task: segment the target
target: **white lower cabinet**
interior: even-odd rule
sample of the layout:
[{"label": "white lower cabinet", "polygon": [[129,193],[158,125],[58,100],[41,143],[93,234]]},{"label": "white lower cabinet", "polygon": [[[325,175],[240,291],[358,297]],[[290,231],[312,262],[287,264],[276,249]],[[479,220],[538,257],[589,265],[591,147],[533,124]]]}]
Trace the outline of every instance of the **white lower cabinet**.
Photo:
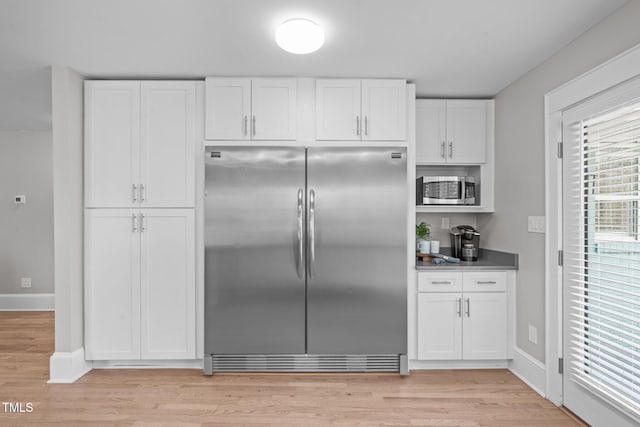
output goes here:
[{"label": "white lower cabinet", "polygon": [[506,272],[419,272],[418,280],[418,360],[493,360],[508,359],[507,347],[508,335],[507,315]]},{"label": "white lower cabinet", "polygon": [[85,349],[87,360],[176,359],[195,359],[195,244],[194,209],[86,209],[85,214]]}]

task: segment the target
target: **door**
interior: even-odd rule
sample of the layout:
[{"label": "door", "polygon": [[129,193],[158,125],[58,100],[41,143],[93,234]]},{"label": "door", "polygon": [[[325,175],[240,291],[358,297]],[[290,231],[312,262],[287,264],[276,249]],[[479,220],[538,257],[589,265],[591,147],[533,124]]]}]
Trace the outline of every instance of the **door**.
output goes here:
[{"label": "door", "polygon": [[474,164],[485,163],[486,159],[487,107],[487,101],[481,100],[447,100],[447,133],[446,153],[447,161],[451,163],[470,163]]},{"label": "door", "polygon": [[361,112],[361,81],[357,79],[317,79],[316,84],[316,139],[321,140],[360,140],[362,127]]},{"label": "door", "polygon": [[195,82],[141,82],[141,155],[140,192],[142,207],[194,207],[195,155],[194,151],[195,109]]},{"label": "door", "polygon": [[463,293],[463,337],[462,342],[464,360],[491,360],[507,358],[507,315],[506,294],[502,292],[489,292],[485,293]]},{"label": "door", "polygon": [[85,160],[84,164],[85,178],[85,207],[133,207],[138,205],[138,200],[140,133],[140,83],[132,81],[90,81],[85,83]]},{"label": "door", "polygon": [[446,102],[442,100],[419,100],[416,100],[416,164],[423,164],[446,163]]},{"label": "door", "polygon": [[462,360],[462,297],[460,293],[448,293],[431,292],[418,294],[418,360]]},{"label": "door", "polygon": [[587,101],[563,112],[562,204],[563,286],[563,404],[591,425],[637,426],[640,421],[640,297],[640,243],[639,239],[640,171],[640,81],[636,79],[594,97]]},{"label": "door", "polygon": [[255,140],[296,140],[296,121],[297,81],[293,79],[269,78],[267,79],[252,79],[252,99],[251,138]]},{"label": "door", "polygon": [[363,126],[361,134],[363,140],[382,141],[401,141],[406,140],[406,80],[380,79],[364,79],[362,83],[362,106]]},{"label": "door", "polygon": [[195,242],[194,213],[192,209],[142,209],[140,213],[141,263],[141,322],[141,359],[195,359]]},{"label": "door", "polygon": [[138,210],[128,209],[86,209],[85,214],[85,324],[86,358],[90,360],[109,360],[140,359],[140,289],[139,285],[140,265],[140,243]]},{"label": "door", "polygon": [[221,147],[208,149],[206,153],[205,238],[205,354],[305,354],[305,312],[304,223],[305,148],[243,148]]},{"label": "door", "polygon": [[250,135],[251,97],[251,80],[239,78],[217,78],[207,77],[205,81],[205,137],[209,140],[250,140]]},{"label": "door", "polygon": [[407,346],[407,309],[406,305],[407,261],[407,207],[408,203],[406,149],[402,148],[310,148],[307,155],[308,229],[309,229],[307,299],[307,352],[313,354],[405,354]]}]

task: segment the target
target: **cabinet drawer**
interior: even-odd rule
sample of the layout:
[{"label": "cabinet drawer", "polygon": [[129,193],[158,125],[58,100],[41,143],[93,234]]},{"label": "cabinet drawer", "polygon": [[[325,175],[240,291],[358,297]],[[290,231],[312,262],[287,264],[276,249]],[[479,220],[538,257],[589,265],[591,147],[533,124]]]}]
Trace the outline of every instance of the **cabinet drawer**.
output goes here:
[{"label": "cabinet drawer", "polygon": [[470,272],[463,274],[463,284],[462,288],[464,292],[502,292],[506,291],[506,280],[507,282],[506,272]]},{"label": "cabinet drawer", "polygon": [[420,272],[418,275],[418,292],[458,292],[462,291],[462,272]]}]

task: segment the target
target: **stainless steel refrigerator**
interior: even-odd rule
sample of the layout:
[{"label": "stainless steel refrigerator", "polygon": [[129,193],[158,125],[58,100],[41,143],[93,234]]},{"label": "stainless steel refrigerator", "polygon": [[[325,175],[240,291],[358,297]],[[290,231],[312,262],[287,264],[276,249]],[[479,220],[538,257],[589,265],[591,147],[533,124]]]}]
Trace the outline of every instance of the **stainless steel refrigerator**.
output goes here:
[{"label": "stainless steel refrigerator", "polygon": [[206,150],[205,223],[205,374],[221,371],[407,371],[407,206],[408,202],[406,148],[214,147]]}]

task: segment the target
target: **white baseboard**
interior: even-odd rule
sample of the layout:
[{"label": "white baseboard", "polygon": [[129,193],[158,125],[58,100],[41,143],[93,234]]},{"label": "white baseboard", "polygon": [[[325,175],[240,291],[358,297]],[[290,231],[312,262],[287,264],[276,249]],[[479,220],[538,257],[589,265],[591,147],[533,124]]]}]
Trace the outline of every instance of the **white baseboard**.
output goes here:
[{"label": "white baseboard", "polygon": [[54,311],[54,293],[25,294],[0,294],[0,311]]},{"label": "white baseboard", "polygon": [[409,370],[422,370],[445,369],[504,369],[508,368],[508,361],[504,360],[462,360],[440,361],[409,360]]},{"label": "white baseboard", "polygon": [[93,361],[93,368],[96,369],[198,369],[203,370],[203,359],[197,360],[126,360],[114,361],[110,360],[106,361]]},{"label": "white baseboard", "polygon": [[57,352],[52,355],[50,359],[50,376],[49,383],[72,383],[81,377],[92,369],[92,361],[85,361],[84,348],[81,348],[72,352]]},{"label": "white baseboard", "polygon": [[542,363],[523,350],[515,346],[513,359],[509,362],[509,370],[519,378],[540,395],[546,398],[546,366]]}]

